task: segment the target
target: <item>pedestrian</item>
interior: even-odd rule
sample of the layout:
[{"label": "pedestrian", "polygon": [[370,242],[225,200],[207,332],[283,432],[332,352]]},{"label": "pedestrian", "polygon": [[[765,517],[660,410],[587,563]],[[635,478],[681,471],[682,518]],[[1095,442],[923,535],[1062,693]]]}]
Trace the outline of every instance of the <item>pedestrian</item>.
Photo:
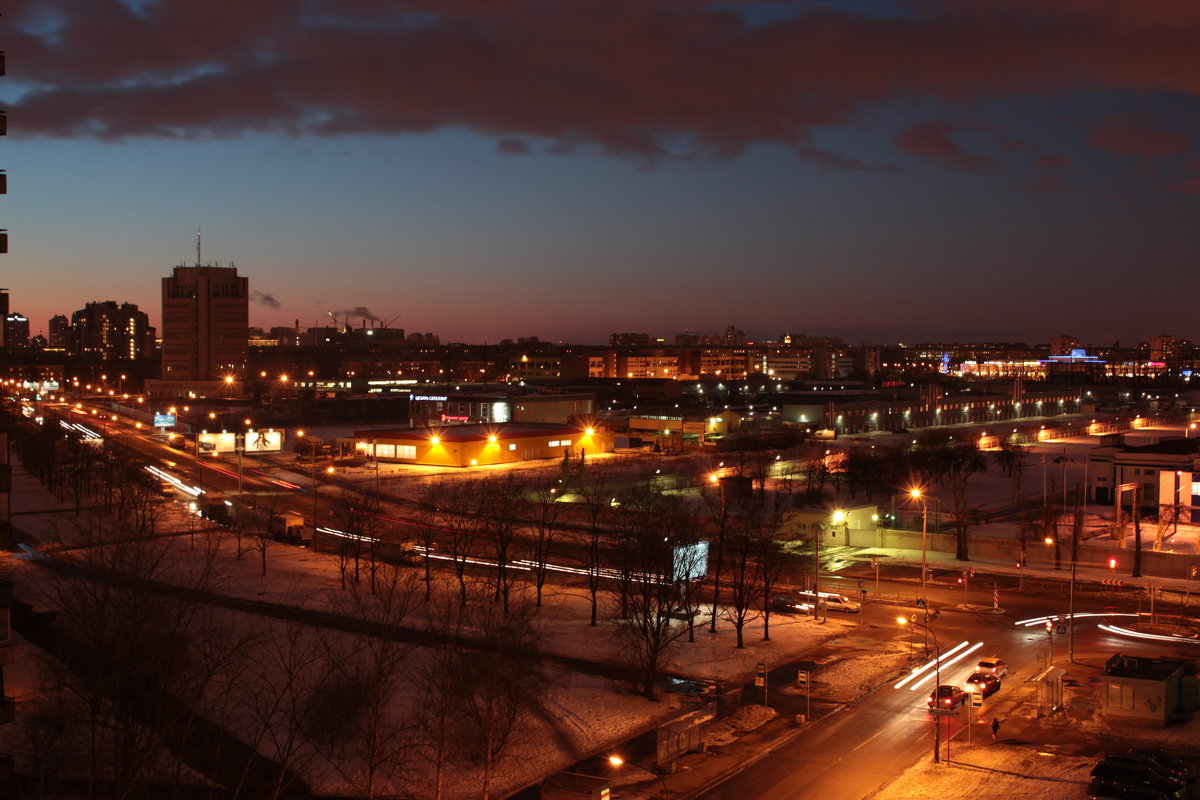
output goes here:
[{"label": "pedestrian", "polygon": [[991,724],[991,729],[993,740],[993,744],[996,744],[998,740],[998,731],[1000,727],[1000,722],[998,718],[994,717]]}]

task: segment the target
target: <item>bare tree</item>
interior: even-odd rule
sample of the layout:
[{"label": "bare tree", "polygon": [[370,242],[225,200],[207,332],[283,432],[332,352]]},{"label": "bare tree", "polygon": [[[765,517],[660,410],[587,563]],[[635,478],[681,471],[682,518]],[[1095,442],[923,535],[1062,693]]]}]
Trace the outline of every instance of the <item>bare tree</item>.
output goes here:
[{"label": "bare tree", "polygon": [[584,540],[587,556],[587,582],[590,595],[591,607],[590,625],[594,627],[598,624],[598,599],[603,569],[603,548],[605,537],[604,523],[611,509],[611,488],[612,476],[609,471],[592,467],[580,476],[579,492],[586,500],[587,525]]},{"label": "bare tree", "polygon": [[504,612],[508,611],[514,572],[510,569],[511,551],[522,520],[525,502],[522,496],[524,489],[523,481],[512,471],[507,471],[498,476],[487,479],[481,485],[483,498],[482,513],[488,518],[486,523],[493,538],[496,566],[495,577],[494,600],[502,602]]},{"label": "bare tree", "polygon": [[557,532],[557,521],[562,507],[558,502],[557,488],[553,487],[549,489],[539,489],[534,492],[532,502],[527,504],[527,524],[531,532],[529,543],[529,559],[534,579],[536,595],[536,608],[542,608],[543,590],[548,576],[550,560]]},{"label": "bare tree", "polygon": [[480,545],[480,529],[486,519],[482,516],[483,488],[477,480],[442,485],[440,495],[439,518],[459,586],[460,603],[465,606],[468,601],[467,568],[475,558],[477,549]]},{"label": "bare tree", "polygon": [[951,491],[953,515],[956,532],[956,559],[961,560],[969,560],[969,526],[973,519],[974,510],[970,508],[967,498],[967,483],[974,474],[986,470],[986,462],[975,443],[961,442],[948,448],[951,456],[947,472]]},{"label": "bare tree", "polygon": [[730,500],[726,488],[718,481],[709,481],[702,484],[701,493],[709,518],[709,528],[712,532],[715,545],[711,550],[711,570],[713,574],[712,597],[709,625],[710,633],[716,633],[718,610],[722,585],[722,575],[725,564],[729,522]]},{"label": "bare tree", "polygon": [[635,568],[628,592],[630,612],[627,618],[622,620],[620,629],[632,650],[639,668],[639,690],[648,699],[655,699],[660,663],[670,646],[686,632],[689,626],[679,622],[687,611],[681,592],[683,578],[696,568],[699,551],[691,546],[696,543],[688,538],[687,525],[681,517],[668,516],[657,519],[646,514],[642,518],[644,527],[631,543]]},{"label": "bare tree", "polygon": [[757,563],[760,595],[763,609],[763,641],[770,640],[770,599],[775,591],[787,562],[787,555],[781,539],[787,508],[784,499],[774,494],[759,493],[756,497],[752,516],[757,518],[753,529],[754,543],[752,556]]},{"label": "bare tree", "polygon": [[733,518],[729,538],[727,569],[729,581],[729,615],[736,631],[736,648],[744,649],[744,627],[751,615],[753,603],[758,596],[761,583],[760,566],[756,559],[757,537],[754,520],[740,515]]},{"label": "bare tree", "polygon": [[345,730],[344,746],[339,752],[340,769],[361,796],[370,799],[395,794],[407,772],[406,756],[410,753],[414,734],[413,723],[401,710],[407,687],[407,667],[412,650],[389,636],[383,626],[403,625],[419,593],[416,578],[408,571],[389,564],[380,564],[374,585],[365,590],[360,582],[352,585],[342,606],[342,612],[361,622],[362,626],[354,641],[353,651],[337,659],[340,682],[344,690],[339,701],[346,716],[338,728]]},{"label": "bare tree", "polygon": [[525,720],[544,684],[537,658],[538,632],[534,624],[532,610],[525,606],[513,606],[507,613],[493,605],[480,602],[474,605],[470,619],[478,639],[477,647],[459,650],[460,669],[464,677],[464,695],[468,740],[474,743],[473,752],[482,757],[481,799],[489,800],[496,765],[512,735]]}]

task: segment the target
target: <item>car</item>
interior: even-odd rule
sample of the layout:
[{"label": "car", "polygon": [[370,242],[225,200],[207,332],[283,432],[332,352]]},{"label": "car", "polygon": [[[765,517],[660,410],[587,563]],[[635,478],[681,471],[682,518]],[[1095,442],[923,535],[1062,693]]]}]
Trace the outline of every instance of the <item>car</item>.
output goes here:
[{"label": "car", "polygon": [[1170,768],[1173,773],[1180,776],[1187,782],[1193,782],[1197,776],[1196,766],[1190,762],[1162,748],[1146,747],[1131,748],[1126,752],[1132,755],[1137,755],[1150,758],[1166,767]]},{"label": "car", "polygon": [[998,657],[987,657],[980,660],[975,668],[976,672],[990,674],[1002,680],[1008,673],[1007,663],[1002,659]]},{"label": "car", "polygon": [[1089,786],[1089,800],[1170,800],[1169,794],[1147,786],[1125,786],[1102,790],[1099,794],[1091,792]]},{"label": "car", "polygon": [[976,691],[980,691],[985,698],[993,694],[1001,688],[1001,682],[999,678],[989,673],[976,672],[967,678],[965,682],[964,689],[969,692]]},{"label": "car", "polygon": [[[820,604],[828,610],[838,611],[846,613],[858,613],[861,609],[861,604],[844,596],[832,593],[820,592],[819,596]],[[813,604],[817,599],[817,595],[809,591],[801,591],[797,593],[801,603]]]},{"label": "car", "polygon": [[813,605],[784,596],[775,596],[771,598],[769,605],[771,611],[775,613],[788,614],[804,614],[811,613]]},{"label": "car", "polygon": [[1127,787],[1146,786],[1167,794],[1170,798],[1182,798],[1184,794],[1185,784],[1177,779],[1166,777],[1152,769],[1132,763],[1116,763],[1105,760],[1099,763],[1094,767],[1090,775],[1089,792],[1099,795],[1111,794]]},{"label": "car", "polygon": [[937,687],[927,698],[927,706],[932,710],[951,710],[965,703],[968,698],[967,693],[960,687],[956,685],[945,684]]},{"label": "car", "polygon": [[1182,771],[1165,765],[1161,762],[1151,757],[1133,753],[1126,752],[1122,753],[1111,753],[1105,757],[1104,762],[1126,764],[1131,764],[1147,768],[1165,777],[1170,777],[1185,783],[1187,779]]}]

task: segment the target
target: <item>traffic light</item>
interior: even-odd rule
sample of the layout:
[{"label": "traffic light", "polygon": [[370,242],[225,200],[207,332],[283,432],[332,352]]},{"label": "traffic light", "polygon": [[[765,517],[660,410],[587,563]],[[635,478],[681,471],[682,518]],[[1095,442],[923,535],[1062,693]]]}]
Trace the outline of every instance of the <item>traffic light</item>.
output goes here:
[{"label": "traffic light", "polygon": [[1198,573],[1198,566],[1194,565],[1190,567],[1190,577],[1193,578],[1197,577]]},{"label": "traffic light", "polygon": [[1049,619],[1045,621],[1045,627],[1048,634],[1053,633],[1054,625],[1053,621]]},{"label": "traffic light", "polygon": [[1108,566],[1111,568],[1115,568],[1117,565],[1117,559],[1115,558],[1109,558],[1108,562]]}]

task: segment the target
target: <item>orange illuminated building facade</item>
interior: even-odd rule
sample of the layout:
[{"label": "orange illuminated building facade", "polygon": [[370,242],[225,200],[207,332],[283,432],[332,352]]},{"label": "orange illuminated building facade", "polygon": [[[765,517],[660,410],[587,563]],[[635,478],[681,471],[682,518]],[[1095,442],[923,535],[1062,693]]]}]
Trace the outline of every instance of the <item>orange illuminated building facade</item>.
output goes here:
[{"label": "orange illuminated building facade", "polygon": [[613,451],[612,432],[603,429],[564,425],[506,423],[498,425],[460,425],[438,428],[412,428],[355,432],[355,450],[362,456],[386,462],[408,463],[429,466],[462,467],[494,465],[541,459],[561,459],[565,456],[577,457]]}]

